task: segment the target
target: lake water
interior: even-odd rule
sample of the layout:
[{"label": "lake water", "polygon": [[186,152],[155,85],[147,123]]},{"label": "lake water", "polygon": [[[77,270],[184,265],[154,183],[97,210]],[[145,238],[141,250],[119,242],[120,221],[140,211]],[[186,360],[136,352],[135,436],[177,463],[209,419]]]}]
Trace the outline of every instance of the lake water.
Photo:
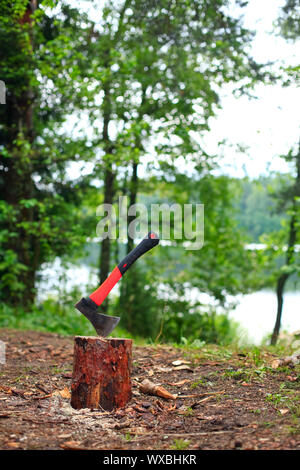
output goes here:
[{"label": "lake water", "polygon": [[[240,329],[241,343],[244,340],[252,343],[258,345],[263,341],[266,336],[272,333],[276,317],[276,296],[274,291],[268,290],[264,290],[250,294],[228,298],[229,301],[239,301],[237,306],[228,316],[240,324]],[[39,298],[42,299],[47,297],[52,294],[57,296],[57,289],[61,289],[67,291],[76,286],[83,292],[87,284],[97,286],[97,271],[90,268],[84,265],[80,266],[71,266],[67,268],[62,267],[58,259],[53,264],[43,269],[43,278],[40,283]],[[289,291],[284,294],[284,299],[281,331],[292,332],[300,329],[300,291],[295,292]],[[207,303],[211,301],[208,295],[200,293],[194,289],[188,291],[188,295]]]},{"label": "lake water", "polygon": [[[249,340],[253,343],[258,345],[266,336],[272,333],[276,319],[277,303],[275,292],[270,290],[263,290],[255,293],[242,296],[238,296],[239,303],[235,310],[230,313],[229,317],[240,323],[244,334],[248,336]],[[300,292],[287,291],[284,296],[283,310],[282,315],[281,332],[285,331],[290,333],[300,329]]]}]

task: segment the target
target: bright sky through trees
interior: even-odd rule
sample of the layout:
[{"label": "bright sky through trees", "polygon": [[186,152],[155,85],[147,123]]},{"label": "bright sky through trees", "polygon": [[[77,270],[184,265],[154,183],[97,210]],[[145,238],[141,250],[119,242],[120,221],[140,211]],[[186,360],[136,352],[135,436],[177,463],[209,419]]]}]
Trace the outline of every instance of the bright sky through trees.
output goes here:
[{"label": "bright sky through trees", "polygon": [[[289,171],[288,164],[278,156],[287,153],[290,148],[298,142],[300,120],[299,116],[300,90],[295,84],[288,87],[282,87],[279,83],[275,85],[268,85],[260,84],[255,87],[255,95],[258,99],[250,99],[245,96],[234,98],[230,87],[223,87],[221,107],[216,117],[210,120],[211,130],[205,138],[206,149],[208,153],[220,153],[217,143],[226,139],[227,143],[222,149],[223,157],[219,161],[221,173],[243,178],[247,174],[254,178],[262,174],[267,174],[271,171],[278,171],[285,172]],[[288,42],[279,35],[274,34],[275,24],[285,0],[250,0],[248,6],[243,9],[245,27],[256,31],[256,35],[252,45],[252,55],[257,62],[273,62],[274,70],[279,70],[280,66],[294,65],[299,63],[298,44]],[[87,163],[81,164],[75,163],[70,166],[70,178],[78,176],[82,170],[87,173],[92,171],[92,165]],[[82,115],[80,126],[86,133],[90,132],[89,126]],[[81,1],[76,6],[86,11],[87,6],[91,7],[89,2]],[[96,16],[101,16],[100,7],[93,9],[92,15],[94,20]],[[239,143],[246,148],[244,153],[238,150]],[[71,129],[74,123],[72,118],[70,124]],[[183,158],[181,164],[186,165]],[[238,9],[236,15],[241,13]]]},{"label": "bright sky through trees", "polygon": [[[288,166],[278,155],[287,153],[290,147],[298,143],[300,121],[299,117],[300,89],[294,85],[284,88],[279,84],[266,86],[262,84],[255,87],[257,99],[249,100],[246,96],[236,99],[232,97],[230,90],[226,90],[225,95],[222,100],[222,108],[218,113],[218,117],[211,120],[211,130],[206,140],[212,151],[216,149],[215,143],[226,138],[229,144],[243,144],[249,148],[245,154],[235,152],[229,145],[224,151],[225,157],[222,164],[222,169],[228,174],[240,177],[244,176],[246,171],[249,176],[253,177],[273,171],[288,171]],[[285,39],[274,34],[274,23],[278,17],[280,7],[285,3],[281,0],[251,0],[245,10],[245,27],[257,32],[252,47],[254,59],[261,62],[270,61],[274,62],[274,68],[278,69],[279,65],[294,65],[299,63],[299,44],[288,43]]]}]

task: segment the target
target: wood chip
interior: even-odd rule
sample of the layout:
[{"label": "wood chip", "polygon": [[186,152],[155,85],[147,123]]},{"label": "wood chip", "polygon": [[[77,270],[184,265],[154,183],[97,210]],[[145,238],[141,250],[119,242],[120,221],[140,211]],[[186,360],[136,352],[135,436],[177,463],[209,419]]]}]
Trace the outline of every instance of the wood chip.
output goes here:
[{"label": "wood chip", "polygon": [[172,368],[173,371],[186,370],[190,372],[193,372],[193,368],[192,370],[188,365],[182,364],[184,365],[180,365]]},{"label": "wood chip", "polygon": [[81,442],[79,441],[65,441],[64,443],[60,444],[60,446],[62,449],[73,450],[79,450],[83,448],[81,446],[80,448]]},{"label": "wood chip", "polygon": [[0,385],[0,391],[2,391],[3,392],[11,395],[12,394],[12,390],[11,388],[6,386]]},{"label": "wood chip", "polygon": [[53,392],[53,395],[58,396],[58,395],[62,397],[63,398],[71,399],[69,398],[71,398],[71,394],[69,389],[67,388],[69,387],[65,387],[65,388],[61,390],[55,390],[57,391]]},{"label": "wood chip", "polygon": [[5,444],[11,448],[17,448],[21,445],[19,443],[15,442],[14,442],[10,441],[12,442],[7,442],[9,443]]},{"label": "wood chip", "polygon": [[298,377],[292,376],[288,376],[286,377],[288,381],[292,382],[296,382],[298,379]]},{"label": "wood chip", "polygon": [[172,364],[173,366],[177,366],[190,364],[190,361],[182,360],[175,360],[177,361],[173,361]]}]

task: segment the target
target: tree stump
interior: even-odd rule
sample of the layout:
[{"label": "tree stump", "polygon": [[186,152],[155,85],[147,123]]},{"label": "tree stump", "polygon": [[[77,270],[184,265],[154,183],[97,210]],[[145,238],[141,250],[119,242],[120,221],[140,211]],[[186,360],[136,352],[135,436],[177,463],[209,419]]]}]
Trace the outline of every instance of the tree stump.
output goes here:
[{"label": "tree stump", "polygon": [[95,337],[77,336],[74,340],[74,356],[73,371],[71,391],[71,406],[76,409],[86,408],[95,409],[101,407],[102,409],[110,411],[114,409],[123,407],[131,398],[131,379],[132,339],[127,339],[105,338]]}]

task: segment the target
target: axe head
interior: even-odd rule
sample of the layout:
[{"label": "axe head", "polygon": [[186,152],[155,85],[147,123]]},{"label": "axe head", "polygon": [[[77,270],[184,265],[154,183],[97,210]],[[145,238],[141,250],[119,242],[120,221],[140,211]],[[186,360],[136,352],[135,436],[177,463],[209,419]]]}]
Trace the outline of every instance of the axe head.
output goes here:
[{"label": "axe head", "polygon": [[102,314],[97,311],[97,304],[91,299],[88,297],[86,298],[82,298],[75,306],[85,317],[89,319],[96,331],[99,336],[104,337],[108,336],[113,330],[117,325],[121,317],[110,316]]}]

